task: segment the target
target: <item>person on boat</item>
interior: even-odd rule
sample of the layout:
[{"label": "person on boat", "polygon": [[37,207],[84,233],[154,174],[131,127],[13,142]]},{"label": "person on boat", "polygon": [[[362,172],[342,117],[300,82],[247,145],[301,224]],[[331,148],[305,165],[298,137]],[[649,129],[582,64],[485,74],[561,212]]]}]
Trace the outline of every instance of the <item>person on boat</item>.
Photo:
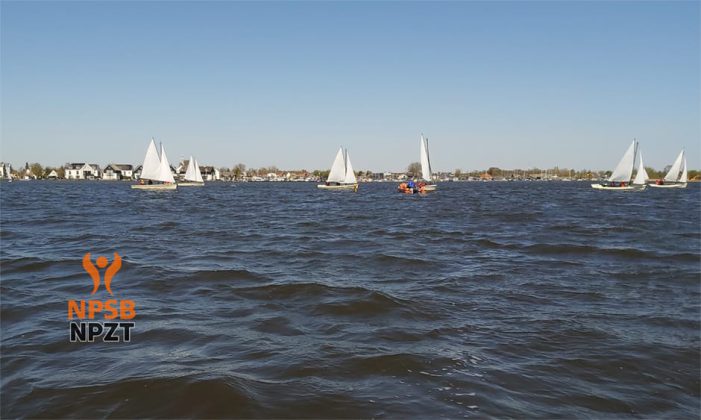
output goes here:
[{"label": "person on boat", "polygon": [[413,189],[417,188],[416,187],[416,185],[413,179],[409,179],[409,181],[407,183],[408,188]]}]

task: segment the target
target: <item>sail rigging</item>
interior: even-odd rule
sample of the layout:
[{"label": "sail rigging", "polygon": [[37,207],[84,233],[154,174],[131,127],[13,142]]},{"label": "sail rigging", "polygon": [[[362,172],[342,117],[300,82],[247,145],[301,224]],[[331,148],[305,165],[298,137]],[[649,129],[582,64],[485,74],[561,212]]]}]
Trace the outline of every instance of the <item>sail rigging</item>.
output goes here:
[{"label": "sail rigging", "polygon": [[198,162],[191,156],[188,162],[188,166],[184,178],[185,181],[202,183],[204,182],[199,168]]},{"label": "sail rigging", "polygon": [[420,143],[420,160],[422,175],[422,180],[430,181],[432,173],[431,172],[430,160],[428,148],[428,139],[423,136],[422,133]]},{"label": "sail rigging", "polygon": [[632,176],[634,166],[637,147],[637,143],[634,139],[615,168],[608,180],[611,182],[629,182]]},{"label": "sail rigging", "polygon": [[644,166],[641,152],[639,152],[639,162],[637,171],[634,181],[633,179],[633,184],[640,185],[645,185],[647,180],[649,179],[649,177]]},{"label": "sail rigging", "polygon": [[[686,180],[682,181],[680,175],[680,171],[682,170],[682,166],[684,163],[684,172],[686,169],[684,153],[684,150],[682,150],[674,162],[672,166],[664,178],[664,181],[669,182],[686,182]],[[684,176],[685,172],[681,175]]]},{"label": "sail rigging", "polygon": [[353,184],[357,183],[357,180],[353,169],[347,149],[345,151],[345,173],[343,183],[346,184]]}]

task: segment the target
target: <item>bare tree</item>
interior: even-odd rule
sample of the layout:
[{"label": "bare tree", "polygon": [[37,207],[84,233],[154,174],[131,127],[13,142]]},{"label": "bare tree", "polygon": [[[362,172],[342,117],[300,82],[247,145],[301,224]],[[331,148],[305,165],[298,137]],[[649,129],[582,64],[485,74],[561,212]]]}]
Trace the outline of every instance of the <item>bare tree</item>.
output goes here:
[{"label": "bare tree", "polygon": [[421,164],[418,162],[413,162],[408,165],[407,170],[407,174],[411,176],[419,176],[421,173]]},{"label": "bare tree", "polygon": [[246,165],[242,164],[243,163],[238,163],[233,167],[233,171],[234,179],[238,180],[242,177],[246,170]]}]

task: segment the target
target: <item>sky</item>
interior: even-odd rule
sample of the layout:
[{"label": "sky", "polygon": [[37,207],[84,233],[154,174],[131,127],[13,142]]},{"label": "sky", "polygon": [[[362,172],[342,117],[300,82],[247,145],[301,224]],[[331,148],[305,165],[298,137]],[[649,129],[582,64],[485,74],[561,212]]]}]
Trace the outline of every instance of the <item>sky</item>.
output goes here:
[{"label": "sky", "polygon": [[551,167],[612,170],[634,137],[638,139],[646,165],[660,169],[670,164],[684,147],[691,168],[701,168],[701,75],[699,1],[482,2],[405,2],[324,1],[250,2],[216,1],[193,2],[27,1],[0,1],[1,160],[19,166],[28,161],[51,165],[77,162],[141,164],[150,138],[163,143],[171,162],[194,155],[201,164],[230,167],[236,164],[310,170],[329,168],[340,145],[348,148],[355,170],[400,171],[419,158],[420,133],[428,136],[433,170]]}]

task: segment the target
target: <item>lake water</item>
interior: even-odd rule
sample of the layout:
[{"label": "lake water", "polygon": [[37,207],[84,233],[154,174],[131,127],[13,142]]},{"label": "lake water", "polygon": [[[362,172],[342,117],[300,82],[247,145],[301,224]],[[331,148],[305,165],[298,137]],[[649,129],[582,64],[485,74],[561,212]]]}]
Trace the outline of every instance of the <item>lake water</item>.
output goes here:
[{"label": "lake water", "polygon": [[[126,183],[88,182],[15,182],[0,184],[1,340],[1,417],[595,417],[699,418],[701,355],[701,184],[690,184],[686,190],[649,189],[643,192],[594,191],[584,182],[443,183],[435,194],[409,196],[395,193],[396,184],[361,184],[359,193],[318,191],[312,183],[222,183],[158,193],[131,190]],[[116,299],[134,299],[137,313],[130,343],[69,343],[68,299],[109,299],[104,288],[91,297],[92,281],[80,263],[86,252],[112,260],[117,251],[124,263],[110,285]]]}]

